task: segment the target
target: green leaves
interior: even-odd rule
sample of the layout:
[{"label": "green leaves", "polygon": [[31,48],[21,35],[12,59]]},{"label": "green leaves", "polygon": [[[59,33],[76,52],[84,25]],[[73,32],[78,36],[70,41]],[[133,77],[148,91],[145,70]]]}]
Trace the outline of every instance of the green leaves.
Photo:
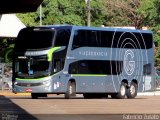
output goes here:
[{"label": "green leaves", "polygon": [[[87,22],[87,17],[86,13],[87,8],[86,5],[85,0],[44,0],[44,2],[42,4],[42,24],[44,25],[61,24],[80,25],[81,25],[85,26]],[[103,5],[102,1],[96,0],[91,0],[91,25],[94,26],[99,26],[103,24],[103,21],[104,15],[102,7]],[[39,25],[40,19],[40,10],[39,8],[36,12],[32,13],[22,14],[18,14],[18,17],[28,26],[32,26]]]}]

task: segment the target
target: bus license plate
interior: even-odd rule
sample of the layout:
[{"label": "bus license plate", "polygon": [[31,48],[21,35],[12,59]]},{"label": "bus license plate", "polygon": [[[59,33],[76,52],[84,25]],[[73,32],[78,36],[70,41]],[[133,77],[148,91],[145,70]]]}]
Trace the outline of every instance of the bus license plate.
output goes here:
[{"label": "bus license plate", "polygon": [[24,91],[28,92],[32,92],[32,89],[29,88]]}]

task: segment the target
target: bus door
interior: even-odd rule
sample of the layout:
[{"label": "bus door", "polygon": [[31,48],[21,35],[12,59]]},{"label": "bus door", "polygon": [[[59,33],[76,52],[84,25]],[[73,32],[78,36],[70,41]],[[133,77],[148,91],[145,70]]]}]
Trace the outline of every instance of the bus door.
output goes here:
[{"label": "bus door", "polygon": [[143,80],[143,91],[148,91],[153,89],[154,87],[152,78],[151,73],[152,73],[151,70],[152,72],[152,67],[151,63],[147,63],[149,64],[145,64],[143,67],[143,75],[144,73]]},{"label": "bus door", "polygon": [[65,91],[65,86],[64,88],[66,76],[61,72],[63,70],[64,66],[64,58],[60,58],[58,59],[53,59],[52,64],[52,72],[54,75],[53,87],[54,91],[61,92],[61,91]]}]

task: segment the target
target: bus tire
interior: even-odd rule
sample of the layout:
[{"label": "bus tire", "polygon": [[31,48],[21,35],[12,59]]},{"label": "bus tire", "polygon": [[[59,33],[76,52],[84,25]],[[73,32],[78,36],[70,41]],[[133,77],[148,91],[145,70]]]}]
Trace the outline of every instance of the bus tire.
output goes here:
[{"label": "bus tire", "polygon": [[138,88],[136,83],[132,82],[131,82],[130,86],[127,90],[126,94],[127,98],[132,99],[136,97],[137,95]]},{"label": "bus tire", "polygon": [[65,95],[65,99],[70,99],[75,97],[76,95],[76,86],[75,82],[69,81],[67,87],[67,89]]},{"label": "bus tire", "polygon": [[124,99],[126,95],[126,85],[123,81],[120,86],[120,88],[119,92],[114,94],[115,93],[111,94],[112,99],[113,98],[120,99]]},{"label": "bus tire", "polygon": [[37,93],[31,93],[31,98],[34,99],[38,99],[38,97]]},{"label": "bus tire", "polygon": [[38,99],[38,97],[47,97],[47,94],[45,93],[31,93],[32,99]]},{"label": "bus tire", "polygon": [[112,93],[111,96],[111,98],[115,99],[117,94],[118,93]]},{"label": "bus tire", "polygon": [[90,99],[91,97],[91,95],[87,93],[84,93],[83,95],[84,99]]},{"label": "bus tire", "polygon": [[83,93],[84,99],[88,99],[95,98],[95,99],[100,98],[108,98],[108,94],[102,93],[84,93],[84,95]]}]

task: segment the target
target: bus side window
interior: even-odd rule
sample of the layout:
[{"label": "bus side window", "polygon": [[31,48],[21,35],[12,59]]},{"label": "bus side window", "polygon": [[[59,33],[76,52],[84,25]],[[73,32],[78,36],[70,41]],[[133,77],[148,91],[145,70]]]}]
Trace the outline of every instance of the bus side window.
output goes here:
[{"label": "bus side window", "polygon": [[77,30],[76,32],[75,30],[74,35],[73,41],[72,50],[78,48],[79,46],[79,42],[80,40],[79,35]]},{"label": "bus side window", "polygon": [[100,44],[99,39],[97,35],[98,34],[97,31],[89,30],[77,30],[79,31],[75,31],[74,36],[72,48],[72,50],[80,47],[100,47]]},{"label": "bus side window", "polygon": [[151,63],[147,63],[149,64],[145,64],[143,67],[143,74],[146,75],[151,75],[152,68]]},{"label": "bus side window", "polygon": [[59,30],[57,33],[56,39],[54,45],[55,46],[68,46],[71,32],[70,31],[69,29],[62,29],[64,30]]},{"label": "bus side window", "polygon": [[78,62],[73,62],[75,63],[71,63],[69,66],[69,74],[77,74],[78,72]]},{"label": "bus side window", "polygon": [[53,62],[53,66],[54,70],[53,68],[53,73],[56,73],[62,70],[64,66],[64,60],[62,59],[54,59]]}]

